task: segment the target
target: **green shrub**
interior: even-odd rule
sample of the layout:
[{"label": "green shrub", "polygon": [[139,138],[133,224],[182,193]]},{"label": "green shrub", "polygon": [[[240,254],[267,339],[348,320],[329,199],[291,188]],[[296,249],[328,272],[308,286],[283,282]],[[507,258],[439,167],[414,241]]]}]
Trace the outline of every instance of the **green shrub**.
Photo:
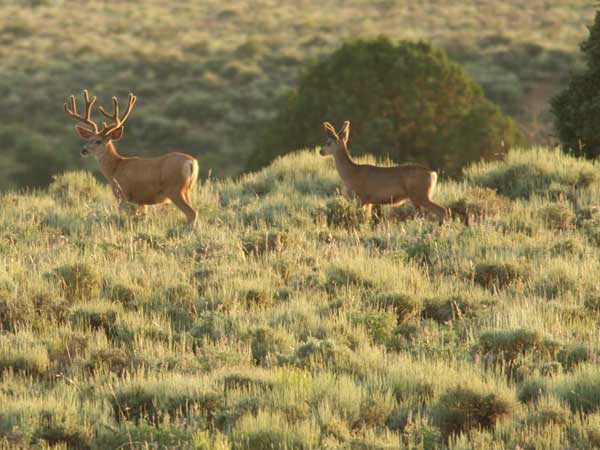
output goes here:
[{"label": "green shrub", "polygon": [[600,295],[591,295],[584,300],[584,306],[588,311],[596,313],[600,313]]},{"label": "green shrub", "polygon": [[3,406],[0,410],[0,436],[8,438],[8,442],[16,445],[3,446],[7,441],[0,438],[0,447],[5,448],[55,448],[85,450],[91,449],[94,431],[90,423],[89,410],[67,393],[60,398],[51,395],[42,397],[12,398],[8,401],[3,397]]},{"label": "green shrub", "polygon": [[243,237],[242,242],[242,249],[245,255],[249,255],[260,256],[264,254],[272,252],[275,253],[280,253],[285,247],[287,236],[284,232],[268,232],[258,232],[250,233]]},{"label": "green shrub", "polygon": [[162,379],[139,379],[124,384],[116,389],[109,395],[108,399],[114,411],[115,417],[138,421],[142,418],[153,424],[158,424],[168,415],[180,415],[184,417],[190,415],[205,418],[209,423],[213,420],[218,409],[222,407],[223,401],[221,396],[204,385],[203,381],[196,378],[173,374]]},{"label": "green shrub", "polygon": [[48,357],[50,361],[50,367],[58,373],[70,370],[76,361],[83,357],[91,339],[82,332],[60,330],[57,336],[54,336],[45,343],[48,353]]},{"label": "green shrub", "polygon": [[33,376],[41,376],[46,375],[49,367],[49,358],[47,349],[44,346],[25,336],[6,335],[8,336],[0,336],[0,375],[8,370],[22,373]]},{"label": "green shrub", "polygon": [[526,403],[530,403],[537,402],[541,397],[547,393],[548,389],[546,383],[542,379],[536,378],[533,378],[523,381],[518,391],[518,398],[520,402]]},{"label": "green shrub", "polygon": [[576,273],[571,272],[573,266],[563,265],[556,267],[550,267],[545,269],[542,279],[537,282],[535,286],[536,291],[541,295],[549,299],[554,299],[568,292],[576,292],[581,285]]},{"label": "green shrub", "polygon": [[325,286],[328,292],[333,293],[338,289],[345,287],[358,287],[366,289],[373,289],[375,285],[374,281],[353,269],[345,267],[333,266],[327,272]]},{"label": "green shrub", "polygon": [[0,329],[8,331],[13,331],[17,327],[34,320],[34,310],[31,304],[24,304],[15,297],[11,298],[0,298]]},{"label": "green shrub", "polygon": [[227,319],[221,311],[211,311],[203,314],[201,318],[194,323],[190,332],[194,338],[200,340],[207,338],[215,342],[226,336],[230,336],[234,333],[234,329],[232,327],[231,321]]},{"label": "green shrub", "polygon": [[600,79],[600,53],[599,49],[600,37],[600,12],[597,12],[594,23],[589,29],[589,38],[580,44],[587,67],[583,73],[575,73],[571,77],[568,87],[552,99],[551,108],[554,118],[554,124],[564,150],[579,155],[584,155],[589,158],[600,156],[600,139],[595,131],[597,122],[600,117],[599,95],[596,86]]},{"label": "green shrub", "polygon": [[294,353],[291,360],[294,364],[302,368],[323,368],[336,369],[340,371],[352,373],[361,373],[361,368],[360,363],[354,353],[347,346],[338,343],[332,340],[319,341],[311,338],[307,343],[299,346]]},{"label": "green shrub", "polygon": [[234,450],[271,450],[275,449],[296,450],[311,450],[316,448],[319,434],[316,424],[306,421],[293,424],[289,424],[281,414],[260,411],[257,415],[247,415],[241,418],[235,426],[233,432]]},{"label": "green shrub", "polygon": [[107,303],[95,303],[82,306],[72,309],[70,315],[70,319],[73,325],[84,326],[88,326],[95,330],[103,330],[107,336],[111,337],[121,311],[118,305]]},{"label": "green shrub", "polygon": [[558,343],[548,338],[544,337],[538,332],[525,329],[518,329],[514,330],[508,330],[490,331],[480,334],[478,344],[473,348],[482,355],[487,355],[486,362],[492,362],[494,366],[498,363],[507,363],[509,372],[514,367],[518,366],[520,357],[527,354],[538,360],[546,360],[554,358],[558,352],[560,347]]},{"label": "green shrub", "polygon": [[388,344],[388,348],[398,351],[406,347],[407,342],[413,341],[416,337],[419,331],[416,325],[411,323],[406,323],[397,326],[392,333],[394,336]]},{"label": "green shrub", "polygon": [[2,165],[0,181],[0,189],[14,188],[26,185],[30,187],[40,187],[48,185],[52,179],[53,175],[73,165],[72,160],[68,155],[56,148],[56,141],[38,127],[37,129],[21,119],[17,119],[10,113],[3,112],[4,120],[0,127],[0,140],[3,144]]},{"label": "green shrub", "polygon": [[112,301],[120,303],[126,308],[135,309],[139,306],[140,298],[139,292],[134,288],[124,284],[107,282],[103,288],[103,293],[106,298]]},{"label": "green shrub", "polygon": [[264,289],[257,289],[252,288],[241,291],[241,297],[249,307],[258,306],[266,306],[271,305],[273,301],[273,297],[271,293]]},{"label": "green shrub", "polygon": [[418,315],[422,307],[421,303],[417,298],[403,294],[393,293],[384,293],[374,297],[370,302],[373,306],[383,310],[390,310],[394,312],[397,324],[405,323]]},{"label": "green shrub", "polygon": [[577,422],[569,431],[569,438],[574,448],[588,449],[596,449],[600,448],[600,414],[594,413],[582,420]]},{"label": "green shrub", "polygon": [[540,211],[541,216],[548,228],[559,230],[568,230],[574,227],[576,216],[572,208],[571,204],[564,201],[560,202],[552,203],[543,207]]},{"label": "green shrub", "polygon": [[542,427],[551,424],[557,425],[561,427],[566,426],[570,417],[570,412],[559,402],[553,397],[544,397],[538,401],[535,406],[526,419],[528,424],[538,427]]},{"label": "green shrub", "polygon": [[158,294],[154,298],[147,306],[151,309],[165,313],[169,317],[172,326],[176,331],[188,330],[193,326],[194,322],[198,315],[197,302],[197,292],[190,284],[178,284],[176,285],[167,287]]},{"label": "green shrub", "polygon": [[366,429],[384,425],[394,406],[395,401],[392,394],[388,392],[376,390],[377,391],[370,391],[361,401],[359,412],[359,419],[351,424],[351,428],[355,430],[360,428]]},{"label": "green shrub", "polygon": [[491,351],[495,353],[500,353],[513,360],[517,355],[525,352],[536,351],[540,356],[553,357],[559,349],[558,343],[550,339],[543,337],[539,332],[525,329],[517,329],[515,330],[502,330],[485,332],[480,336],[479,341],[481,351],[486,352]]},{"label": "green shrub", "polygon": [[600,411],[600,374],[597,366],[584,366],[572,374],[559,382],[555,388],[555,393],[558,397],[566,402],[574,413],[580,412],[586,414]]},{"label": "green shrub", "polygon": [[453,297],[448,299],[431,299],[425,300],[421,316],[426,319],[432,319],[439,323],[446,323],[451,320],[469,318],[475,317],[485,306],[483,303],[478,303],[458,297]]},{"label": "green shrub", "polygon": [[485,98],[480,88],[459,65],[448,60],[444,53],[423,42],[402,42],[395,44],[384,37],[369,41],[359,40],[345,44],[335,52],[311,66],[300,80],[299,86],[281,106],[278,114],[264,132],[258,135],[255,148],[248,161],[248,168],[255,169],[264,165],[282,153],[309,145],[313,146],[325,140],[321,125],[324,119],[340,124],[347,119],[360,131],[353,139],[355,146],[363,151],[376,152],[378,158],[390,157],[396,161],[414,160],[456,175],[466,163],[503,152],[502,142],[508,147],[524,143],[525,139],[512,120],[505,117],[498,108]]},{"label": "green shrub", "polygon": [[[203,446],[196,441],[196,436],[180,426],[180,424],[164,422],[155,424],[140,420],[137,424],[127,423],[108,429],[100,429],[93,443],[95,449],[153,449],[162,450],[187,448],[197,450],[216,450],[218,449],[209,445]],[[208,442],[212,442],[209,438]]]},{"label": "green shrub", "polygon": [[137,358],[134,358],[127,350],[120,348],[110,348],[93,351],[84,366],[89,370],[96,370],[101,367],[106,367],[109,371],[119,375],[124,375],[127,370],[132,371],[137,365]]},{"label": "green shrub", "polygon": [[570,370],[581,364],[590,360],[597,360],[597,352],[583,345],[572,344],[563,347],[557,354],[557,359],[565,369]]},{"label": "green shrub", "polygon": [[64,265],[56,268],[53,273],[56,277],[58,282],[63,289],[68,299],[72,301],[85,300],[89,300],[98,296],[101,285],[100,275],[89,265],[85,263],[74,263],[76,264]]},{"label": "green shrub", "polygon": [[545,196],[550,196],[555,199],[570,198],[574,189],[582,189],[590,187],[598,182],[599,178],[595,164],[570,157],[557,150],[551,150],[543,148],[535,148],[527,150],[511,149],[501,161],[480,162],[472,164],[464,170],[465,179],[470,183],[479,186],[494,189],[497,193],[512,199],[527,199],[534,195]]},{"label": "green shrub", "polygon": [[324,209],[325,218],[328,226],[342,227],[351,230],[360,229],[362,225],[368,222],[370,218],[366,209],[359,205],[357,201],[349,199],[345,196],[341,195],[337,195],[336,197],[328,201]]},{"label": "green shrub", "polygon": [[475,186],[467,188],[465,195],[458,199],[448,205],[451,211],[453,216],[458,216],[466,223],[483,221],[489,218],[494,218],[508,210],[509,204],[507,199],[497,195],[496,190],[488,188]]},{"label": "green shrub", "polygon": [[500,289],[504,288],[515,281],[519,280],[523,278],[523,274],[520,268],[513,264],[507,263],[480,263],[475,266],[474,273],[474,281],[483,287],[490,289]]},{"label": "green shrub", "polygon": [[223,377],[224,388],[225,392],[236,389],[245,389],[252,388],[260,390],[271,390],[275,383],[268,377],[264,376],[264,374],[256,374],[251,372],[249,373],[231,373]]},{"label": "green shrub", "polygon": [[364,326],[368,334],[375,344],[385,344],[390,337],[396,325],[396,318],[394,313],[386,312],[367,311],[353,314],[353,322]]},{"label": "green shrub", "polygon": [[475,428],[493,429],[497,422],[510,414],[515,407],[510,400],[491,392],[482,392],[466,387],[457,387],[450,389],[443,394],[435,405],[432,414],[433,421],[440,429],[445,436],[468,431]]},{"label": "green shrub", "polygon": [[250,342],[252,355],[254,362],[258,365],[268,366],[276,362],[278,357],[286,354],[291,351],[292,347],[290,336],[285,333],[281,330],[277,330],[270,328],[258,328],[251,332]]},{"label": "green shrub", "polygon": [[[395,436],[391,435],[387,436],[383,435],[384,436],[373,436],[358,438],[354,438],[350,440],[349,445],[341,448],[348,448],[351,450],[395,450],[399,448],[397,443],[393,441]],[[428,449],[433,447],[423,447]]]},{"label": "green shrub", "polygon": [[67,205],[75,207],[87,203],[99,201],[103,194],[103,189],[98,183],[95,177],[89,172],[68,172],[56,176],[48,188],[48,192],[58,201]]}]

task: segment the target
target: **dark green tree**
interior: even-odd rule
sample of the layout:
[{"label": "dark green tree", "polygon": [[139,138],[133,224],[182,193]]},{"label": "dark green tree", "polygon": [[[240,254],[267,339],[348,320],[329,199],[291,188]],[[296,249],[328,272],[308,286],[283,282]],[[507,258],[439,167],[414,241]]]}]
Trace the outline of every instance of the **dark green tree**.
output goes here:
[{"label": "dark green tree", "polygon": [[493,158],[509,147],[525,144],[525,138],[511,119],[503,115],[497,107],[486,99],[481,89],[458,64],[449,61],[445,54],[422,42],[401,42],[396,45],[385,37],[370,41],[360,40],[346,44],[329,56],[312,65],[301,78],[298,88],[281,104],[277,115],[259,136],[253,153],[248,162],[248,169],[256,169],[267,164],[275,157],[295,149],[317,145],[324,140],[323,121],[329,121],[338,127],[345,119],[352,122],[351,148],[354,154],[371,153],[381,158],[389,157],[396,162],[420,162],[451,175],[458,175],[465,164],[481,158]]},{"label": "dark green tree", "polygon": [[588,39],[582,42],[580,46],[587,68],[583,73],[572,75],[568,87],[551,100],[551,108],[554,118],[554,125],[563,148],[567,152],[585,156],[589,158],[597,158],[600,154],[600,11],[596,13],[594,24],[588,28],[590,33]]}]

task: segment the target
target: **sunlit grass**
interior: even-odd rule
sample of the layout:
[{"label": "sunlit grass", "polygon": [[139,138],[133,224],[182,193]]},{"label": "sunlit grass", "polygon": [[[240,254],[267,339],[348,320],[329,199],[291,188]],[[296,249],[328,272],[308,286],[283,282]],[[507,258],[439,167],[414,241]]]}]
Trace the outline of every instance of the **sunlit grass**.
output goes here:
[{"label": "sunlit grass", "polygon": [[[598,427],[599,292],[597,286],[600,223],[593,207],[600,204],[596,164],[539,149],[512,152],[504,162],[473,166],[465,182],[440,183],[434,197],[441,204],[477,208],[468,227],[460,217],[443,225],[409,207],[385,208],[381,224],[349,219],[328,225],[322,213],[328,208],[345,208],[354,215],[359,205],[338,203],[341,185],[332,163],[308,150],[278,160],[270,167],[237,180],[211,181],[197,188],[194,203],[201,209],[198,227],[190,233],[177,210],[169,205],[144,217],[120,211],[107,186],[81,171],[60,176],[47,191],[7,193],[0,197],[0,405],[0,444],[6,447],[107,448],[212,448],[216,449],[427,448],[591,448],[600,442]],[[492,193],[481,189],[524,165],[544,167],[543,179],[521,182],[519,195]],[[573,175],[565,166],[589,175],[585,185],[570,185]],[[539,189],[550,177],[562,187],[558,196]]]}]

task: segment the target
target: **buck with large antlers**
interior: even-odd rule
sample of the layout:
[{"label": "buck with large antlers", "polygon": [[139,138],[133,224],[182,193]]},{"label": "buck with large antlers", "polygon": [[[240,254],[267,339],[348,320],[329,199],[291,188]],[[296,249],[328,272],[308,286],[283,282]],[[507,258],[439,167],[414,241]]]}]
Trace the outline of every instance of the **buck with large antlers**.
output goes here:
[{"label": "buck with large antlers", "polygon": [[319,152],[323,156],[333,155],[338,172],[349,194],[357,199],[370,213],[372,205],[399,205],[410,200],[415,207],[424,207],[433,212],[439,219],[441,224],[449,215],[449,210],[431,200],[433,191],[437,181],[437,173],[417,164],[405,164],[393,167],[379,167],[368,164],[357,164],[351,160],[347,147],[350,127],[350,121],[345,121],[341,130],[337,133],[330,123],[325,122],[324,127],[329,136]]},{"label": "buck with large antlers", "polygon": [[129,94],[129,100],[125,113],[120,115],[118,100],[113,96],[114,111],[110,115],[100,106],[99,111],[113,123],[103,122],[103,129],[99,130],[98,126],[91,118],[92,107],[96,101],[96,97],[89,98],[88,91],[84,90],[85,111],[84,115],[79,115],[74,95],[70,96],[70,109],[66,102],[64,108],[66,114],[88,127],[76,126],[77,133],[86,141],[80,155],[84,157],[93,155],[99,163],[100,169],[110,184],[122,208],[129,202],[143,206],[171,202],[185,214],[189,225],[194,226],[198,213],[192,208],[191,193],[197,181],[198,173],[198,161],[190,155],[177,152],[168,153],[162,156],[145,158],[139,157],[124,157],[118,154],[113,142],[117,141],[122,137],[125,124],[136,102],[136,96]]}]

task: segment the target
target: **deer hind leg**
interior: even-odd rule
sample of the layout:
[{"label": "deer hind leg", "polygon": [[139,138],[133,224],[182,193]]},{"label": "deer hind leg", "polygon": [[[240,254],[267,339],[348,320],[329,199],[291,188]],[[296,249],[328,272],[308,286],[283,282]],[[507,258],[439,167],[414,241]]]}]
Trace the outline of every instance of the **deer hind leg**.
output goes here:
[{"label": "deer hind leg", "polygon": [[192,196],[191,189],[188,189],[183,192],[184,197],[190,205],[193,205],[192,198]]},{"label": "deer hind leg", "polygon": [[170,198],[174,205],[183,212],[186,216],[188,221],[188,225],[194,228],[198,213],[191,205],[191,203],[188,198],[184,192],[178,192]]},{"label": "deer hind leg", "polygon": [[438,218],[441,225],[445,220],[449,218],[449,210],[446,208],[430,200],[428,200],[422,205],[428,209],[435,214]]},{"label": "deer hind leg", "polygon": [[422,208],[426,208],[437,216],[440,224],[444,222],[444,220],[448,218],[449,214],[448,209],[438,204],[427,198],[422,199],[411,199],[411,201],[418,210]]}]

